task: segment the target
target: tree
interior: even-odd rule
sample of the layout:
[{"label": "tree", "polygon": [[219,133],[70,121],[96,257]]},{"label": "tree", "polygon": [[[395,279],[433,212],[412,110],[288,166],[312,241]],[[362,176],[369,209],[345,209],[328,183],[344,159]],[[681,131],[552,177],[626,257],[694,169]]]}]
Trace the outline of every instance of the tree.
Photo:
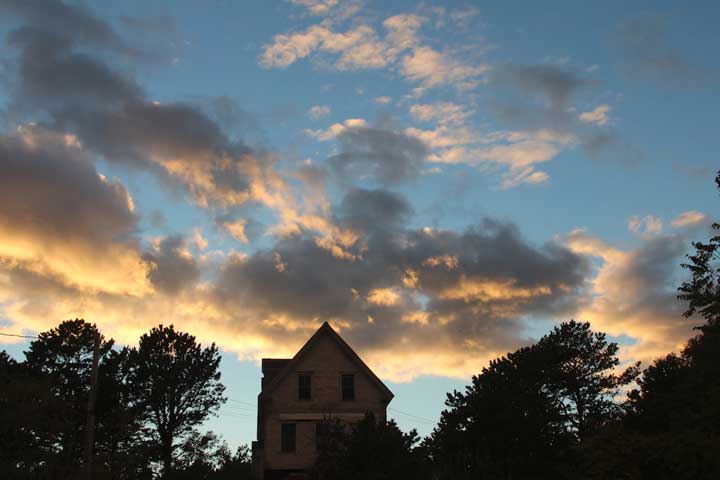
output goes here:
[{"label": "tree", "polygon": [[563,413],[567,431],[575,434],[578,440],[597,429],[604,423],[620,414],[621,410],[615,400],[620,388],[633,382],[639,374],[640,361],[618,374],[613,373],[619,362],[617,355],[618,347],[617,343],[608,343],[605,333],[591,331],[589,322],[579,323],[572,320],[556,327],[547,335],[541,338],[536,347],[541,363],[548,365],[546,383],[546,387]]},{"label": "tree", "polygon": [[251,461],[248,446],[240,446],[234,454],[220,436],[211,431],[203,433],[194,430],[179,447],[179,452],[176,465],[170,477],[173,480],[251,480]]},{"label": "tree", "polygon": [[558,464],[569,440],[562,429],[563,419],[561,410],[546,389],[545,365],[538,361],[537,348],[525,347],[493,361],[479,375],[473,376],[472,383],[462,392],[455,391],[447,396],[446,404],[448,408],[442,412],[440,422],[426,442],[438,477],[442,479],[486,479],[559,478]]},{"label": "tree", "polygon": [[214,343],[205,349],[189,334],[176,331],[171,324],[168,328],[161,325],[140,337],[139,349],[134,349],[130,354],[131,371],[130,382],[133,386],[136,400],[144,421],[152,427],[147,430],[148,438],[147,446],[157,446],[157,454],[162,464],[164,476],[169,477],[174,467],[179,444],[193,433],[194,428],[215,412],[226,399],[223,397],[224,387],[220,381],[219,365],[221,358]]},{"label": "tree", "polygon": [[620,411],[614,400],[619,388],[633,381],[638,372],[638,365],[632,366],[620,374],[612,373],[619,363],[616,344],[607,342],[605,334],[592,332],[589,324],[570,321],[558,326],[532,346],[522,348],[490,363],[463,392],[449,394],[439,423],[426,443],[441,478],[505,478],[510,479],[571,478],[578,461],[576,449],[581,441]]},{"label": "tree", "polygon": [[632,390],[625,405],[626,415],[618,422],[605,428],[585,445],[588,477],[594,479],[671,480],[708,480],[720,477],[720,326],[703,326],[701,334],[690,339],[680,354],[671,354],[657,360],[645,370],[638,382],[638,388]]},{"label": "tree", "polygon": [[[39,408],[38,414],[45,420],[33,430],[34,441],[47,460],[47,466],[55,471],[58,476],[70,475],[79,469],[81,465],[83,443],[85,439],[87,404],[95,340],[98,333],[96,326],[81,319],[62,321],[59,326],[39,335],[37,340],[31,342],[29,350],[25,352],[24,366],[27,370],[26,384],[35,385],[33,394]],[[100,354],[104,355],[112,348],[113,340],[101,342]],[[46,392],[39,389],[38,382],[44,385]]]},{"label": "tree", "polygon": [[131,350],[126,347],[118,351],[113,349],[105,355],[99,369],[98,390],[96,409],[96,433],[94,469],[96,476],[104,474],[115,479],[135,479],[150,478],[152,474],[143,444],[143,429],[142,416],[134,394],[134,387],[131,383],[131,373],[132,367],[129,361]]},{"label": "tree", "polygon": [[386,480],[402,478],[423,479],[426,472],[423,451],[417,445],[419,438],[416,431],[402,432],[393,420],[389,421],[377,420],[372,413],[368,412],[363,419],[353,425],[348,425],[338,421],[328,420],[322,424],[325,432],[320,441],[318,457],[315,466],[315,476],[322,480],[330,480],[338,478],[350,480]]},{"label": "tree", "polygon": [[[694,242],[695,253],[687,256],[691,263],[682,264],[682,267],[690,271],[693,278],[688,282],[684,282],[679,288],[681,294],[677,297],[688,302],[688,307],[683,316],[689,317],[698,313],[704,318],[708,324],[720,324],[720,267],[719,263],[720,257],[720,235],[715,235],[706,243]],[[716,231],[720,230],[720,223],[712,223],[712,229]],[[720,191],[720,170],[715,179],[718,188]]]}]

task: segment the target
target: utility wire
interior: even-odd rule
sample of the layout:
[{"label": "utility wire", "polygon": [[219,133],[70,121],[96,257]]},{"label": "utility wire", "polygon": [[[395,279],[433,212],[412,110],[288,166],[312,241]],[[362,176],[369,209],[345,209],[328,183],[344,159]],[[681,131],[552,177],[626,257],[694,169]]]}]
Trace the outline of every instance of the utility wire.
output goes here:
[{"label": "utility wire", "polygon": [[16,337],[23,338],[32,339],[39,338],[36,336],[31,336],[16,334],[12,334],[8,333],[0,332],[0,335],[10,337]]},{"label": "utility wire", "polygon": [[228,399],[228,400],[234,402],[246,405],[253,407],[257,407],[257,405],[253,403],[247,402],[240,400],[229,398]]},{"label": "utility wire", "polygon": [[430,424],[436,424],[436,422],[432,420],[404,412],[391,407],[388,407],[389,410],[396,413],[409,417],[418,421],[423,422]]}]

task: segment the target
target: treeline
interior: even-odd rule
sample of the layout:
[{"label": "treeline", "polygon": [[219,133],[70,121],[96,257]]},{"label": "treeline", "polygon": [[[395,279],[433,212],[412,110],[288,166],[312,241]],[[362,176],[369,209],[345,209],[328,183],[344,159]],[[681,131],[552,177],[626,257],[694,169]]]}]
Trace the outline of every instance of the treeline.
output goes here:
[{"label": "treeline", "polygon": [[[607,341],[604,334],[592,332],[587,323],[564,322],[536,344],[495,360],[462,391],[448,394],[447,407],[432,434],[421,440],[415,431],[403,433],[393,421],[378,422],[370,415],[350,429],[338,423],[329,424],[314,473],[319,480],[415,479],[420,480],[586,480],[708,480],[720,478],[720,324],[707,324],[680,352],[657,360],[639,376],[635,365],[615,374],[617,345]],[[613,401],[616,393],[637,378],[637,388],[629,390],[624,402]]]},{"label": "treeline", "polygon": [[[679,354],[671,353],[640,372],[638,363],[619,370],[618,345],[601,333],[591,331],[589,323],[564,322],[534,344],[492,361],[463,391],[449,393],[439,423],[428,437],[421,440],[415,431],[403,433],[394,422],[377,422],[370,416],[351,429],[329,426],[330,438],[325,441],[314,472],[318,478],[359,480],[403,478],[437,480],[566,480],[586,479],[609,480],[708,480],[720,478],[720,236],[714,236],[706,243],[694,243],[695,252],[682,267],[691,273],[691,280],[679,286],[679,301],[687,302],[686,317],[697,315],[705,320]],[[720,190],[720,172],[715,180]],[[720,223],[711,227],[720,231]]]},{"label": "treeline", "polygon": [[[249,479],[250,459],[246,446],[232,452],[213,432],[199,432],[198,427],[226,401],[219,371],[220,355],[215,344],[204,348],[190,335],[161,325],[141,337],[137,348],[116,349],[113,340],[103,340],[95,325],[80,320],[70,320],[47,332],[42,333],[31,344],[21,363],[0,352],[0,479],[147,479],[161,477],[171,479]],[[95,402],[90,403],[94,355],[98,360]],[[94,425],[93,451],[88,451],[88,425]],[[94,420],[88,421],[88,411],[93,411]]]}]

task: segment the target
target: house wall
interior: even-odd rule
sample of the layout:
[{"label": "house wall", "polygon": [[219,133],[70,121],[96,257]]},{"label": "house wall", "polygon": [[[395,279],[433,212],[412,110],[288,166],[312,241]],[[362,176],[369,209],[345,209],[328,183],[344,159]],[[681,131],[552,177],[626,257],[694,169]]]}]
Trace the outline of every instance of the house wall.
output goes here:
[{"label": "house wall", "polygon": [[[265,469],[299,469],[311,467],[316,457],[315,425],[319,421],[329,416],[352,422],[361,419],[366,411],[372,411],[378,419],[385,419],[387,403],[383,393],[367,375],[358,369],[354,362],[339,347],[335,341],[326,336],[318,338],[313,347],[299,363],[295,372],[290,374],[277,386],[270,399],[264,405],[264,440],[263,445]],[[285,422],[296,422],[296,451],[291,453],[282,453],[281,448],[281,425]],[[355,373],[355,401],[342,401],[341,394],[341,373]],[[298,373],[312,373],[312,400],[298,400]]]}]

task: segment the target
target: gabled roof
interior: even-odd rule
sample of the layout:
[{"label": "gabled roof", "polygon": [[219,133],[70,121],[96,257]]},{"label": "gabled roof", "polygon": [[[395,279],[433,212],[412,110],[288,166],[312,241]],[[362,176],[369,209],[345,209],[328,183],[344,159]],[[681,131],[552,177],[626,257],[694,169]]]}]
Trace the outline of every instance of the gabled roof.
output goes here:
[{"label": "gabled roof", "polygon": [[293,372],[301,360],[308,352],[312,350],[313,345],[323,336],[327,336],[336,342],[338,345],[356,365],[360,371],[364,372],[371,380],[383,393],[386,397],[388,402],[395,396],[388,388],[360,358],[354,351],[326,321],[321,326],[297,353],[293,358],[289,360],[279,372],[273,376],[270,382],[262,389],[261,396],[271,394],[288,374]]}]

